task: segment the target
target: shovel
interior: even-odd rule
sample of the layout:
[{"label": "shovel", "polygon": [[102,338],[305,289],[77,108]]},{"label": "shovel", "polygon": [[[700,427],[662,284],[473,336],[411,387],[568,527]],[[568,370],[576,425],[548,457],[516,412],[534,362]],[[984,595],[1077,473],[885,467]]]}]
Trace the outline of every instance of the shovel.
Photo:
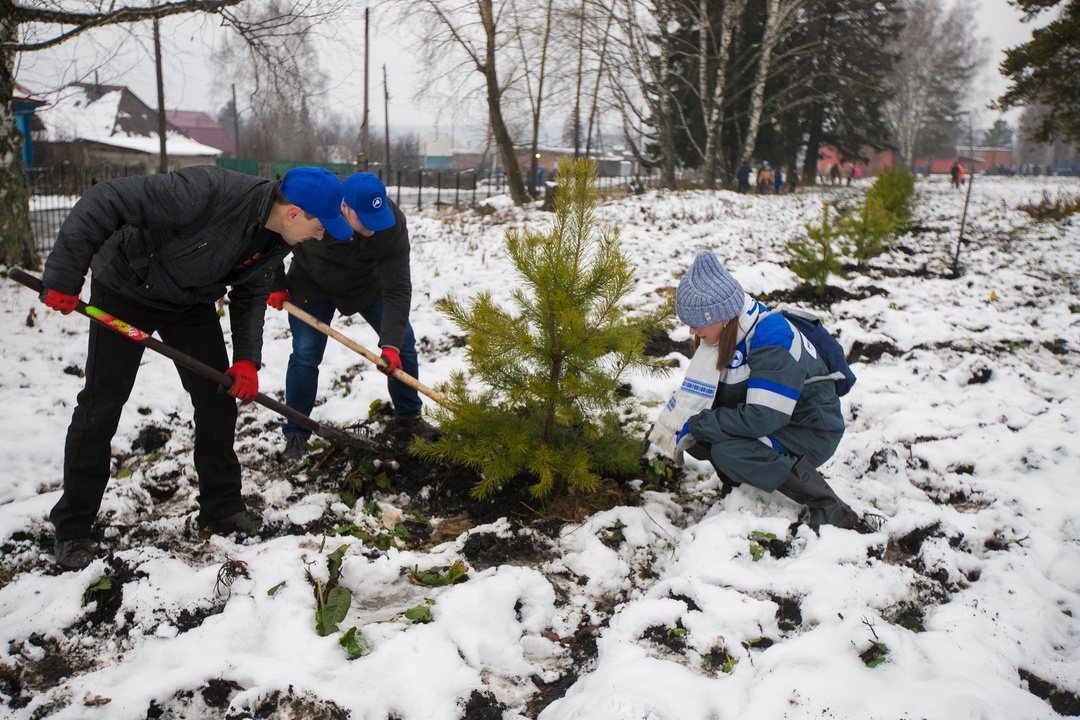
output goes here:
[{"label": "shovel", "polygon": [[[282,307],[290,314],[360,354],[373,363],[381,370],[387,366],[384,360],[378,355],[340,333],[289,301],[284,301]],[[398,369],[391,373],[393,377],[422,393],[437,402],[446,409],[454,411],[454,405],[445,395],[425,385],[418,380],[402,370]]]},{"label": "shovel", "polygon": [[[233,379],[222,372],[162,342],[121,320],[112,316],[98,308],[79,301],[75,311],[171,359],[178,364],[227,389],[232,386]],[[382,448],[372,441],[353,433],[321,423],[260,392],[253,401],[287,418],[334,444],[357,448],[372,452],[383,452]],[[11,268],[8,272],[9,277],[40,294],[43,289],[42,280],[18,268]]]}]

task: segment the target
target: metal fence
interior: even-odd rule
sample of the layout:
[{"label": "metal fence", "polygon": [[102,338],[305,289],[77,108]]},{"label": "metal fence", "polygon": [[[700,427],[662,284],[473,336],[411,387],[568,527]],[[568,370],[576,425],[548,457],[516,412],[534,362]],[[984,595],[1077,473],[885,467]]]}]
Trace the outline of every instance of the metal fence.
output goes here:
[{"label": "metal fence", "polygon": [[[404,210],[446,209],[474,206],[491,197],[509,192],[505,176],[500,174],[478,179],[476,171],[391,170],[371,169],[387,186],[388,195]],[[37,167],[28,169],[26,175],[29,187],[31,224],[37,249],[44,252],[51,249],[60,227],[71,208],[86,190],[98,181],[143,174],[142,166],[109,166],[85,168],[63,167]],[[610,192],[622,189],[637,191],[654,184],[654,179],[646,177],[612,177],[600,176],[597,181],[601,192]],[[262,173],[251,173],[254,167],[248,166],[236,169],[265,177],[275,177],[302,163],[274,163],[256,167]],[[342,165],[319,164],[341,174]],[[540,195],[544,193],[546,186],[539,188]]]},{"label": "metal fence", "polygon": [[36,246],[39,250],[49,250],[63,221],[74,204],[88,188],[100,181],[121,177],[126,177],[143,173],[143,166],[127,166],[104,165],[90,168],[62,166],[50,167],[32,167],[25,170],[29,191],[29,205],[31,226]]}]

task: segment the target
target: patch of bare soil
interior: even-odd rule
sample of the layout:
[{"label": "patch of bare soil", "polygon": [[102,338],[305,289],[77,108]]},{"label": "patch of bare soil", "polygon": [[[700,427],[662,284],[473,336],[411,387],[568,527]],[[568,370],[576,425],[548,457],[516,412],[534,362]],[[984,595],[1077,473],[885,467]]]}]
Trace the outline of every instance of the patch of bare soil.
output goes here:
[{"label": "patch of bare soil", "polygon": [[771,308],[783,305],[806,305],[817,308],[826,309],[834,303],[847,300],[860,300],[876,295],[888,295],[886,290],[879,288],[862,288],[857,292],[853,292],[834,286],[826,285],[823,291],[819,293],[816,288],[809,285],[800,285],[793,288],[784,290],[777,290],[759,297],[760,301]]}]

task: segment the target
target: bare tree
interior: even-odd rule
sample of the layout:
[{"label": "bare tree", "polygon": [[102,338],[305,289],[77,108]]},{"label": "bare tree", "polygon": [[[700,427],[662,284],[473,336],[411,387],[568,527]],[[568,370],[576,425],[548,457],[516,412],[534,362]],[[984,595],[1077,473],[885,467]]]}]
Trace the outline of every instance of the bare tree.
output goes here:
[{"label": "bare tree", "polygon": [[242,97],[246,98],[249,109],[244,125],[245,135],[243,145],[247,157],[264,161],[279,160],[301,161],[323,159],[317,135],[317,97],[325,92],[326,75],[320,68],[313,35],[317,24],[336,14],[339,8],[329,4],[316,4],[315,0],[299,3],[272,0],[268,4],[241,6],[231,17],[237,33],[212,55],[215,65],[226,70],[218,77],[237,85]]},{"label": "bare tree", "polygon": [[[548,67],[548,51],[552,32],[553,0],[547,0],[542,20],[523,17],[520,4],[515,3],[513,9],[516,41],[520,54],[532,122],[531,133],[530,164],[527,185],[532,195],[536,196],[536,186],[538,162],[538,148],[541,113],[544,96],[546,74]],[[538,67],[534,67],[530,62],[534,43],[539,56]]]},{"label": "bare tree", "polygon": [[905,7],[907,21],[896,42],[899,58],[888,84],[893,93],[892,99],[886,103],[886,116],[891,126],[900,158],[906,166],[912,167],[925,130],[935,124],[955,127],[962,111],[961,104],[968,92],[973,75],[980,62],[981,46],[971,39],[970,28],[974,26],[974,0],[959,0],[948,12],[944,9],[941,0],[907,0]]},{"label": "bare tree", "polygon": [[748,126],[740,155],[743,159],[751,157],[757,138],[764,106],[766,84],[770,76],[773,53],[781,38],[792,26],[806,0],[766,0],[766,19],[761,44],[758,52],[756,73],[751,91]]},{"label": "bare tree", "polygon": [[268,58],[280,53],[275,39],[288,33],[282,28],[298,17],[325,18],[341,7],[347,0],[308,0],[291,4],[288,12],[273,16],[266,24],[251,17],[245,6],[246,0],[158,0],[153,3],[88,0],[67,0],[63,2],[39,2],[32,6],[12,0],[0,0],[0,152],[0,253],[0,263],[35,268],[40,264],[31,233],[28,204],[28,191],[21,159],[22,136],[15,122],[13,105],[14,71],[19,54],[47,49],[99,28],[143,22],[188,13],[218,16],[223,25],[237,32]]},{"label": "bare tree", "polygon": [[40,264],[31,233],[28,201],[29,195],[21,157],[23,138],[16,124],[13,102],[15,69],[17,54],[50,48],[98,27],[151,20],[182,13],[215,13],[224,15],[228,8],[239,4],[244,0],[178,0],[151,5],[130,5],[119,3],[86,2],[29,6],[10,0],[0,0],[0,189],[0,256],[0,264],[37,268]]},{"label": "bare tree", "polygon": [[500,61],[508,57],[507,45],[513,41],[514,33],[504,30],[502,23],[513,26],[512,0],[396,0],[396,5],[409,16],[411,24],[420,29],[422,60],[430,75],[424,89],[430,89],[449,78],[454,78],[454,88],[461,88],[463,71],[479,74],[482,79],[491,130],[505,169],[511,197],[516,204],[523,204],[529,197],[525,191],[517,158],[515,142],[504,113],[504,95],[517,79],[513,63],[505,76],[500,74]]},{"label": "bare tree", "polygon": [[698,94],[701,100],[703,123],[705,130],[705,147],[701,149],[703,181],[706,187],[712,187],[718,178],[717,168],[719,164],[727,86],[727,74],[731,51],[731,45],[735,27],[746,8],[748,0],[730,0],[721,5],[718,36],[713,37],[709,0],[698,0],[699,45],[698,56]]},{"label": "bare tree", "polygon": [[[679,9],[677,0],[609,0],[608,10],[612,15],[616,30],[612,35],[612,61],[610,65],[609,85],[620,111],[624,133],[633,152],[640,162],[659,165],[663,186],[675,188],[677,102],[673,96],[672,62],[677,52],[677,41],[673,32]],[[656,156],[651,156],[643,145],[646,137],[657,145]]]}]

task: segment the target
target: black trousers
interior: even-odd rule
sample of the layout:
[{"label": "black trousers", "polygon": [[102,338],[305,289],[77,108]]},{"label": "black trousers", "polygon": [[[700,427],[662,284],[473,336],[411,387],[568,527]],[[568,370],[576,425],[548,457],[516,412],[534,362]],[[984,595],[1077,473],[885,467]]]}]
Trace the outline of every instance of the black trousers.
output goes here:
[{"label": "black trousers", "polygon": [[[89,537],[110,476],[111,442],[134,384],[145,347],[92,320],[89,331],[84,387],[78,396],[66,439],[62,496],[49,514],[59,540]],[[241,493],[241,469],[233,447],[237,414],[236,401],[213,382],[177,364],[182,384],[190,396],[194,411],[194,465],[198,476],[200,516],[206,520],[225,517],[245,509]],[[92,281],[90,304],[148,333],[157,333],[163,342],[223,372],[230,366],[216,305],[208,302],[174,311],[164,311],[128,300]]]}]

